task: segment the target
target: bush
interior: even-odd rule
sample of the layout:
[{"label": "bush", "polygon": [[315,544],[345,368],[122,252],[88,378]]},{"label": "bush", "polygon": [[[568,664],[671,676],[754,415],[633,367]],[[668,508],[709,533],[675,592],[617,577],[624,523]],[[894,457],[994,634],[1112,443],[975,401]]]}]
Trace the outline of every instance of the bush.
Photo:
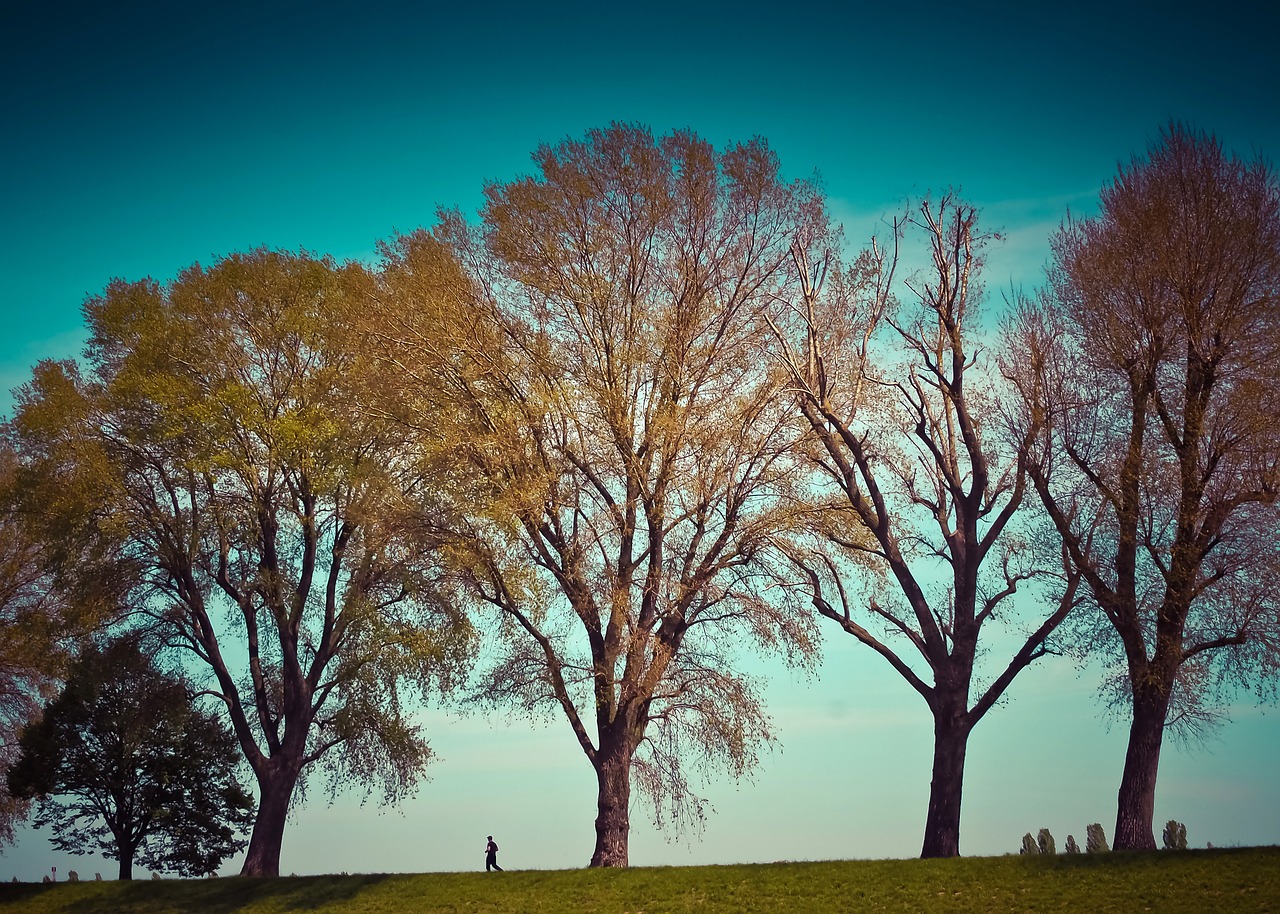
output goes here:
[{"label": "bush", "polygon": [[1056,847],[1054,839],[1048,828],[1041,828],[1038,833],[1037,842],[1040,854],[1056,854]]},{"label": "bush", "polygon": [[1163,834],[1163,849],[1168,850],[1187,850],[1186,828],[1184,824],[1171,819],[1166,823]]},{"label": "bush", "polygon": [[1086,853],[1100,853],[1110,851],[1103,828],[1100,823],[1094,823],[1087,826],[1086,833]]}]

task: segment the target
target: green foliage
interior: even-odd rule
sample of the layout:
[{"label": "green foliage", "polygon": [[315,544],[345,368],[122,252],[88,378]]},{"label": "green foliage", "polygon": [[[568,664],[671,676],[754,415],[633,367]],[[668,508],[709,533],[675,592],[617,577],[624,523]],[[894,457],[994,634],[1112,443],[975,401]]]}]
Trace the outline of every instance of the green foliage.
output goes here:
[{"label": "green foliage", "polygon": [[406,712],[406,704],[449,687],[467,665],[470,629],[440,584],[446,573],[437,549],[445,523],[439,477],[409,459],[404,426],[364,408],[369,383],[353,321],[373,282],[365,269],[303,254],[256,250],[185,270],[170,284],[116,281],[84,305],[91,335],[84,365],[44,363],[20,393],[14,427],[18,450],[39,475],[74,493],[65,511],[98,555],[128,558],[121,580],[138,615],[203,664],[198,687],[220,698],[264,798],[258,813],[280,819],[261,829],[267,847],[252,839],[245,865],[251,873],[273,872],[288,803],[318,767],[332,790],[380,788],[389,802],[411,792],[431,754],[425,739]]},{"label": "green foliage", "polygon": [[314,876],[271,880],[231,879],[121,883],[0,884],[0,905],[7,914],[172,914],[195,911],[252,914],[304,911],[314,914],[432,914],[450,912],[593,914],[600,912],[732,914],[843,914],[850,911],[906,911],[935,914],[1123,912],[1157,910],[1165,914],[1261,914],[1280,908],[1280,849],[1259,848],[1180,854],[971,858],[919,861],[886,860],[593,870],[399,875]]},{"label": "green foliage", "polygon": [[1086,833],[1086,853],[1091,854],[1108,852],[1110,850],[1103,827],[1100,823],[1094,823],[1087,826]]},{"label": "green foliage", "polygon": [[1048,828],[1043,828],[1038,831],[1037,841],[1038,849],[1041,854],[1056,854],[1056,846],[1053,837]]},{"label": "green foliage", "polygon": [[190,705],[185,683],[162,672],[132,637],[122,637],[101,649],[89,648],[72,665],[62,693],[44,708],[42,718],[23,729],[20,757],[7,773],[12,795],[41,800],[34,824],[53,827],[52,844],[61,851],[81,854],[98,852],[120,861],[121,878],[130,878],[134,860],[150,869],[197,876],[216,870],[222,860],[243,848],[245,841],[236,834],[247,828],[252,816],[252,800],[236,779],[237,748],[231,735],[215,718]]},{"label": "green foliage", "polygon": [[1163,850],[1187,850],[1186,828],[1184,824],[1171,819],[1166,824],[1163,831]]}]

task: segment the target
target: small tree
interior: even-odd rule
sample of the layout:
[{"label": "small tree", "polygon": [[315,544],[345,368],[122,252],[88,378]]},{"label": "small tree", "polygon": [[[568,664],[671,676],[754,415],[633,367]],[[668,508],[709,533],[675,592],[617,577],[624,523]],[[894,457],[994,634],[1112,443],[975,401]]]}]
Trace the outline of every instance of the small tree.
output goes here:
[{"label": "small tree", "polygon": [[1019,853],[1021,855],[1034,855],[1040,853],[1040,849],[1029,831],[1024,835]]},{"label": "small tree", "polygon": [[1106,838],[1102,825],[1098,823],[1094,823],[1087,826],[1086,833],[1086,852],[1091,854],[1096,853],[1108,852],[1110,850]]},{"label": "small tree", "polygon": [[1080,849],[1073,835],[1069,834],[1066,839],[1065,850],[1065,854],[1080,854]]},{"label": "small tree", "polygon": [[1163,850],[1187,850],[1186,828],[1184,824],[1172,819],[1166,823],[1163,833]]},{"label": "small tree", "polygon": [[1038,833],[1037,842],[1040,854],[1056,854],[1056,844],[1048,828],[1041,828]]},{"label": "small tree", "polygon": [[121,638],[101,649],[90,648],[73,665],[62,693],[45,707],[41,720],[25,727],[20,740],[20,758],[8,771],[9,790],[14,797],[41,800],[34,824],[53,827],[52,843],[58,850],[80,854],[98,851],[120,862],[119,879],[131,879],[134,860],[147,868],[194,876],[213,872],[225,858],[241,850],[247,842],[239,835],[252,821],[253,800],[236,779],[237,748],[233,738],[216,718],[190,705],[184,683],[161,671],[133,637]]}]

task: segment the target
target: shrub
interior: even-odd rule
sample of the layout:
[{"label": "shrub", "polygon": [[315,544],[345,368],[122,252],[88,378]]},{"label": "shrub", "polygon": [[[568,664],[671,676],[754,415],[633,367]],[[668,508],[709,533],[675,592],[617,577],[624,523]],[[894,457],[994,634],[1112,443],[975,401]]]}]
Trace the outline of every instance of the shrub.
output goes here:
[{"label": "shrub", "polygon": [[1166,823],[1163,834],[1163,846],[1165,850],[1187,850],[1186,828],[1184,824],[1171,819]]},{"label": "shrub", "polygon": [[1054,839],[1048,828],[1041,828],[1038,833],[1037,839],[1038,849],[1041,854],[1056,854],[1056,847]]}]

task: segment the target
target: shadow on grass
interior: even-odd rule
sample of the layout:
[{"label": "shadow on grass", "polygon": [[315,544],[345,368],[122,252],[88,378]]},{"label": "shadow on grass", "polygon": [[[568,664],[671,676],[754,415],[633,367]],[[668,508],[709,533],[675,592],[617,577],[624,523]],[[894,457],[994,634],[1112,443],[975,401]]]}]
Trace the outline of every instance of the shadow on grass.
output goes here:
[{"label": "shadow on grass", "polygon": [[[50,909],[75,914],[127,914],[160,910],[197,911],[207,914],[235,914],[252,906],[269,902],[276,911],[306,911],[351,901],[363,891],[389,878],[385,873],[376,875],[261,878],[231,877],[213,880],[173,880],[97,883],[100,888],[87,895],[59,903],[50,897]],[[0,891],[0,904],[23,902],[33,905],[40,894],[65,888],[64,883],[59,885],[34,884],[5,886]]]}]

